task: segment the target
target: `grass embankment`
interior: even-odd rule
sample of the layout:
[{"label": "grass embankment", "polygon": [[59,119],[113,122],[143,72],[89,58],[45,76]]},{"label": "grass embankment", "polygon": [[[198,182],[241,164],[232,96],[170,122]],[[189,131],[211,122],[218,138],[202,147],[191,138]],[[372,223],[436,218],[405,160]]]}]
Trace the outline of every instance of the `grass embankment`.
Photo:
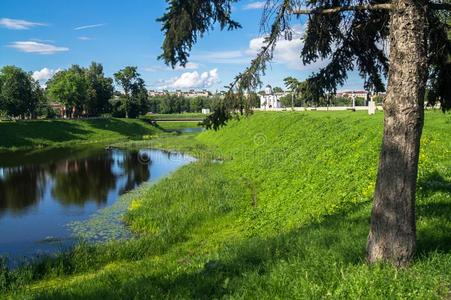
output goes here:
[{"label": "grass embankment", "polygon": [[382,130],[382,114],[370,118],[365,114],[345,112],[335,113],[309,113],[260,113],[239,122],[233,122],[219,132],[205,132],[190,140],[177,144],[179,137],[163,138],[157,141],[161,147],[187,149],[193,153],[212,152],[211,157],[225,157],[223,164],[202,161],[186,166],[154,186],[132,192],[133,200],[126,218],[128,225],[142,236],[132,241],[96,246],[81,246],[59,258],[0,275],[0,286],[13,298],[35,298],[56,299],[69,297],[86,299],[147,298],[240,298],[269,299],[280,298],[317,299],[323,298],[384,299],[449,299],[451,276],[451,225],[449,219],[451,212],[451,141],[448,133],[451,129],[450,116],[437,113],[427,113],[421,152],[417,203],[418,229],[418,253],[409,269],[398,270],[388,265],[369,266],[363,261]]},{"label": "grass embankment", "polygon": [[112,119],[66,120],[44,120],[28,121],[6,122],[0,122],[0,151],[11,150],[21,150],[56,146],[58,147],[85,144],[102,143],[107,143],[128,140],[136,140],[151,135],[160,135],[166,130],[170,130],[188,127],[194,127],[193,123],[166,123],[156,127],[146,123],[142,120],[130,119],[122,119],[110,118]]}]

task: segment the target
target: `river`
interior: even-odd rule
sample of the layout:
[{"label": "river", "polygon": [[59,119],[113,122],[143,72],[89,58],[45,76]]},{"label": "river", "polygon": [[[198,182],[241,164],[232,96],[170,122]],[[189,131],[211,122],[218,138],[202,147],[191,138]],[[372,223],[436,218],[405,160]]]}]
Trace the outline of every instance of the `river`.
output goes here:
[{"label": "river", "polygon": [[0,154],[0,256],[7,256],[15,260],[58,251],[63,247],[72,245],[76,239],[67,225],[71,223],[89,219],[96,212],[115,203],[120,196],[146,182],[156,181],[184,165],[194,161],[192,157],[178,153],[173,153],[157,150],[107,150],[102,147],[91,147],[58,148],[49,150]]}]

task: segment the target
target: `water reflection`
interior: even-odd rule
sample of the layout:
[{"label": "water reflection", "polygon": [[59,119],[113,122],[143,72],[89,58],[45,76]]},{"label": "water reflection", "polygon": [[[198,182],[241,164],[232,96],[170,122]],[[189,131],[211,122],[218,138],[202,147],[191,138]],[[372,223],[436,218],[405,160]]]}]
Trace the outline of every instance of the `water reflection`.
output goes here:
[{"label": "water reflection", "polygon": [[24,166],[8,168],[0,168],[0,215],[7,210],[14,214],[19,214],[25,211],[37,202],[43,197],[46,180],[45,179],[45,173],[39,166],[29,165],[28,166]]},{"label": "water reflection", "polygon": [[72,148],[22,153],[0,153],[0,256],[6,254],[10,256],[32,256],[39,252],[50,252],[58,250],[60,246],[39,242],[45,240],[71,241],[71,234],[66,225],[74,221],[86,220],[100,208],[113,204],[120,195],[147,181],[155,180],[194,160],[188,156],[156,150],[123,151],[119,150],[106,150],[102,148]]},{"label": "water reflection", "polygon": [[109,192],[115,189],[119,178],[123,178],[125,182],[120,188],[120,194],[132,189],[150,178],[150,160],[145,163],[140,162],[138,151],[125,152],[116,150],[108,151],[101,149],[68,153],[68,157],[45,163],[31,164],[15,167],[6,167],[0,168],[0,214],[10,212],[15,214],[26,213],[28,209],[38,203],[44,195],[46,188],[51,187],[51,197],[63,205],[74,205],[83,206],[88,202],[94,202],[100,205],[104,204],[107,200]]}]

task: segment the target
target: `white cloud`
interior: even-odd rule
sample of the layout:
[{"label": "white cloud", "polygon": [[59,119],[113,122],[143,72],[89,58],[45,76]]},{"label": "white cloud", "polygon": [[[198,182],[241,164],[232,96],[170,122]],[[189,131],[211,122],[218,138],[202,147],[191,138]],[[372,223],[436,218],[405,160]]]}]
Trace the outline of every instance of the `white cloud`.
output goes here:
[{"label": "white cloud", "polygon": [[84,41],[88,41],[93,40],[93,38],[85,36],[79,36],[78,39]]},{"label": "white cloud", "polygon": [[54,45],[43,43],[32,41],[16,41],[7,46],[13,48],[14,48],[20,51],[29,53],[44,54],[54,54],[58,52],[64,52],[69,50],[69,48],[65,47],[59,47]]},{"label": "white cloud", "polygon": [[[304,30],[303,26],[298,25],[292,28],[292,39],[290,40],[280,39],[274,51],[273,63],[285,65],[288,69],[303,71],[313,71],[326,65],[326,61],[319,61],[307,65],[303,65],[300,55],[303,46],[303,42],[302,38]],[[258,37],[250,40],[247,49],[217,52],[201,52],[192,56],[195,60],[209,63],[224,64],[231,64],[248,65],[261,49],[264,44],[264,37]]]},{"label": "white cloud", "polygon": [[202,88],[207,88],[212,86],[215,84],[220,83],[219,75],[218,73],[218,69],[213,69],[207,72],[200,73],[196,71],[192,72],[187,72],[177,77],[171,78],[171,79],[158,82],[159,88],[164,89],[179,89]]},{"label": "white cloud", "polygon": [[253,2],[249,3],[243,7],[244,10],[261,9],[265,7],[266,2],[264,1],[256,1],[258,2]]},{"label": "white cloud", "polygon": [[[295,26],[293,29],[292,40],[281,39],[278,41],[274,51],[274,55],[273,60],[274,63],[283,64],[290,69],[302,71],[313,71],[325,66],[327,63],[327,61],[320,60],[316,62],[310,64],[304,65],[300,57],[300,54],[304,44],[302,38],[304,30],[304,27],[300,26]],[[249,47],[246,52],[251,56],[255,56],[264,45],[264,37],[259,37],[250,40]]]},{"label": "white cloud", "polygon": [[32,77],[36,80],[42,82],[46,81],[53,77],[53,75],[60,71],[62,69],[58,69],[54,70],[54,69],[43,68],[43,69],[36,71],[33,72]]},{"label": "white cloud", "polygon": [[101,23],[99,24],[83,25],[84,26],[75,27],[74,30],[81,30],[95,28],[104,26],[107,24]]},{"label": "white cloud", "polygon": [[0,20],[0,26],[7,27],[5,28],[16,30],[24,30],[29,29],[33,27],[40,26],[46,26],[46,24],[42,23],[32,22],[24,20],[12,19],[7,18],[3,18],[1,19]]}]

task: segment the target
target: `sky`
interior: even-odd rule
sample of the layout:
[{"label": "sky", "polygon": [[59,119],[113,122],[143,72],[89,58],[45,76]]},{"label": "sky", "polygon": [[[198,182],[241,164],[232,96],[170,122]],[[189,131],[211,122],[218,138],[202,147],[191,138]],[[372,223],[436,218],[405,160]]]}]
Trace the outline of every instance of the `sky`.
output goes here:
[{"label": "sky", "polygon": [[[172,90],[207,89],[211,91],[223,90],[239,72],[243,71],[261,46],[263,38],[259,27],[264,1],[241,0],[233,6],[232,15],[244,28],[233,31],[221,31],[217,29],[205,35],[194,47],[186,68],[170,68],[157,58],[161,53],[161,45],[164,37],[161,31],[161,24],[155,20],[162,16],[167,6],[166,0],[159,0],[0,0],[0,67],[7,65],[15,65],[33,73],[33,77],[44,84],[56,71],[70,67],[73,63],[86,67],[93,61],[103,64],[106,75],[110,76],[126,66],[136,66],[148,89],[165,89]],[[283,86],[283,78],[290,76],[303,80],[326,63],[319,62],[304,66],[299,57],[302,42],[301,38],[306,19],[301,19],[292,24],[296,34],[292,41],[281,40],[276,49],[274,59],[263,78],[264,85]],[[337,90],[361,89],[364,81],[355,73],[351,73],[345,85]]]}]

